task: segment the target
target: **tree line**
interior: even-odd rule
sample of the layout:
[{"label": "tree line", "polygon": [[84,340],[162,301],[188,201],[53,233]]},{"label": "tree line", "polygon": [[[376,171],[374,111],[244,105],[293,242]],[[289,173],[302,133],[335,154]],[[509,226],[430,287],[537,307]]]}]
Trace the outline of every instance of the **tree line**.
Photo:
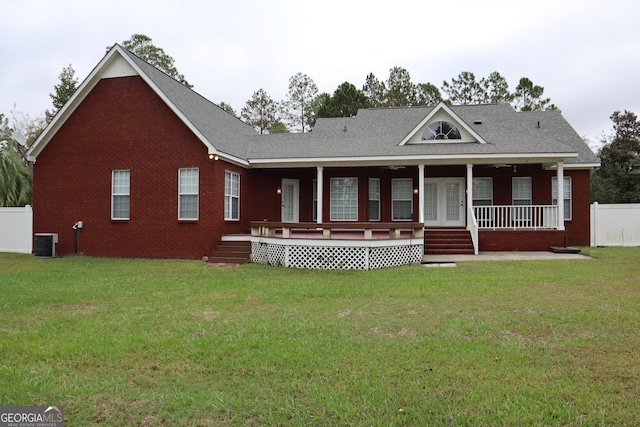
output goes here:
[{"label": "tree line", "polygon": [[[331,93],[325,92],[319,93],[315,82],[307,74],[297,73],[289,79],[288,91],[283,101],[275,101],[263,88],[257,90],[241,109],[239,116],[229,104],[222,102],[218,105],[262,133],[305,132],[311,130],[317,119],[325,117],[351,117],[361,108],[426,106],[444,102],[451,105],[498,103],[509,103],[518,111],[551,110],[557,109],[550,99],[544,97],[544,88],[534,84],[528,77],[522,77],[512,93],[509,89],[508,81],[496,71],[478,80],[472,72],[465,71],[438,87],[431,83],[414,83],[407,69],[397,66],[390,69],[387,80],[380,80],[372,73],[368,74],[361,89],[349,82],[342,83]],[[50,95],[53,109],[45,111],[43,116],[35,117],[13,110],[10,124],[6,116],[0,112],[0,206],[21,206],[31,203],[32,166],[24,157],[24,152],[71,97],[77,88],[78,82],[73,67],[69,64],[59,75],[59,81]],[[613,122],[613,134],[603,138],[598,154],[602,165],[592,173],[592,200],[602,203],[617,203],[640,202],[640,123],[635,113],[615,111],[610,118]],[[193,87],[176,68],[174,59],[161,49],[153,45],[151,38],[140,33],[121,43],[124,47],[188,87]],[[16,141],[15,131],[25,136],[26,141]]]},{"label": "tree line", "polygon": [[[326,92],[318,93],[318,89],[312,78],[305,74],[298,73],[289,79],[289,90],[284,100],[276,101],[262,88],[256,91],[241,110],[240,118],[261,134],[286,131],[304,132],[312,129],[317,118],[334,117],[349,117],[355,115],[360,108],[424,106],[431,106],[441,102],[453,105],[460,105],[498,103],[509,103],[518,111],[553,110],[557,109],[550,99],[543,97],[544,87],[534,84],[528,77],[522,77],[513,92],[509,92],[509,83],[497,70],[478,80],[473,72],[465,71],[448,81],[444,81],[440,89],[432,83],[414,83],[408,71],[402,67],[396,66],[390,69],[388,79],[381,81],[372,73],[368,74],[361,89],[346,81],[338,86],[332,94]],[[235,115],[233,109],[226,110]]]}]

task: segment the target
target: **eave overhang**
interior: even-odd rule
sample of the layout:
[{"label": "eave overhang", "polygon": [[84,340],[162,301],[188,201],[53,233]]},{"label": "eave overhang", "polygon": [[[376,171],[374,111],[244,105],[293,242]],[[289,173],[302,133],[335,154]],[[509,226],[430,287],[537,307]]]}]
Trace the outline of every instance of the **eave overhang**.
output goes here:
[{"label": "eave overhang", "polygon": [[542,164],[559,162],[568,159],[578,157],[578,153],[549,153],[501,154],[481,155],[477,154],[443,155],[386,156],[356,157],[315,157],[294,159],[290,158],[256,159],[249,159],[250,168],[256,169],[275,168],[304,168],[320,166],[327,167],[359,167],[382,166],[413,166],[421,164],[428,165],[463,165],[470,164],[487,165],[499,163],[506,163],[529,164],[538,163]]}]

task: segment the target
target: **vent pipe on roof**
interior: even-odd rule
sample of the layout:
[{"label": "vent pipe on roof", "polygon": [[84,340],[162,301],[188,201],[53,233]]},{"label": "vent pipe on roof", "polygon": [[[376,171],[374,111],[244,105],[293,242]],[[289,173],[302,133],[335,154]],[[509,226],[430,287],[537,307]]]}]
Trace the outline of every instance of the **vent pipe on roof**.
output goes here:
[{"label": "vent pipe on roof", "polygon": [[344,124],[343,132],[346,132],[347,130],[347,126],[345,125]]},{"label": "vent pipe on roof", "polygon": [[541,128],[540,121],[538,121],[537,124],[536,128],[537,126],[537,128]]}]

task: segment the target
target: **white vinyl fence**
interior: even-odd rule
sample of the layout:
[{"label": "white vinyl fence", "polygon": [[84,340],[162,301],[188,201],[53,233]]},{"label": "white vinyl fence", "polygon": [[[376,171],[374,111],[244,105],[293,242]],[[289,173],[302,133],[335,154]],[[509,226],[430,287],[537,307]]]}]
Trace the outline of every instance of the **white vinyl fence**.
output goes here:
[{"label": "white vinyl fence", "polygon": [[33,214],[31,205],[23,207],[0,208],[0,252],[32,253],[33,245]]},{"label": "white vinyl fence", "polygon": [[595,203],[591,205],[591,214],[590,218],[591,230],[591,246],[640,246],[640,204],[609,204],[603,205]]}]

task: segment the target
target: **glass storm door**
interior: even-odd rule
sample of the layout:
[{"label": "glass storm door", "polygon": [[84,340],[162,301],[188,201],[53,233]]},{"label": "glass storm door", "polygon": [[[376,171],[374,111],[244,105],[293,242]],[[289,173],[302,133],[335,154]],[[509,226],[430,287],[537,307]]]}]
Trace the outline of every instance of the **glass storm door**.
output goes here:
[{"label": "glass storm door", "polygon": [[427,178],[425,181],[425,225],[429,227],[460,227],[465,225],[465,205],[464,178]]},{"label": "glass storm door", "polygon": [[281,222],[299,222],[299,181],[295,179],[283,179],[281,187]]}]

